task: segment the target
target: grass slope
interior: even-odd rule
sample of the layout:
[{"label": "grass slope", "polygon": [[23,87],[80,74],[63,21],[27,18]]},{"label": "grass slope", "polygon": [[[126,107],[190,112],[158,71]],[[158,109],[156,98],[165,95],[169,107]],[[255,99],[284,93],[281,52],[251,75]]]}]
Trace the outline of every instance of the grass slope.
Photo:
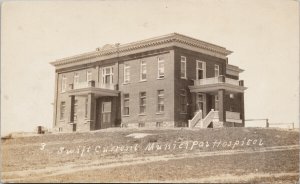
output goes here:
[{"label": "grass slope", "polygon": [[[51,167],[66,166],[80,167],[92,162],[108,160],[105,164],[114,163],[121,163],[125,158],[128,160],[138,158],[154,158],[169,155],[176,157],[186,154],[188,155],[196,153],[235,150],[256,150],[268,147],[295,145],[299,145],[299,131],[284,131],[279,129],[249,128],[196,129],[177,128],[171,129],[145,129],[112,129],[83,133],[75,133],[53,134],[2,140],[2,170],[11,175],[4,175],[4,179],[20,178],[21,174],[15,171],[45,170],[50,170],[32,178],[22,179],[16,181],[50,181],[54,182],[69,181],[96,181],[100,182],[121,181],[188,181],[193,182],[209,177],[234,174],[236,176],[242,176],[251,173],[257,174],[266,173],[299,173],[299,150],[279,151],[275,152],[246,154],[222,155],[203,157],[173,159],[162,161],[152,161],[148,163],[143,163],[124,165],[116,165],[116,167],[109,167],[69,173],[63,173],[51,176]],[[241,177],[236,181],[267,181],[271,180],[296,181],[300,176],[294,175],[285,177],[273,175],[268,177],[266,176],[245,178]],[[133,133],[145,133],[150,135],[139,139],[126,136]],[[45,146],[42,151],[42,145]]]}]

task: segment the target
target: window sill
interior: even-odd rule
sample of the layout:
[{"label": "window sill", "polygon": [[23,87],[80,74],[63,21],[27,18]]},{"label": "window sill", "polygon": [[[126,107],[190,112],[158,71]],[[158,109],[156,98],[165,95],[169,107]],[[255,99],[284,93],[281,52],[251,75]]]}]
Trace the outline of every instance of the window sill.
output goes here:
[{"label": "window sill", "polygon": [[162,78],[157,78],[157,80],[162,80],[166,78],[164,77]]},{"label": "window sill", "polygon": [[121,115],[124,117],[129,117],[131,115]]},{"label": "window sill", "polygon": [[146,116],[146,114],[144,113],[142,114],[137,114],[140,116]]},{"label": "window sill", "polygon": [[156,115],[163,115],[165,113],[163,112],[156,112]]},{"label": "window sill", "polygon": [[125,83],[122,83],[122,85],[127,85],[131,83],[129,82]]},{"label": "window sill", "polygon": [[147,82],[147,80],[141,80],[138,82]]},{"label": "window sill", "polygon": [[181,79],[188,80],[188,78],[186,77],[181,77]]},{"label": "window sill", "polygon": [[187,115],[187,113],[185,112],[180,112],[181,115]]}]

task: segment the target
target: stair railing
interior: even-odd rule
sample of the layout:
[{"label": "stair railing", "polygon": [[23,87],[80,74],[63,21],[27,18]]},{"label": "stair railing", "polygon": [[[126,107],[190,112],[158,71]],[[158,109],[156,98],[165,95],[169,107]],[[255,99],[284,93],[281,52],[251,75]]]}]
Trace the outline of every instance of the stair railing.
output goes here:
[{"label": "stair railing", "polygon": [[189,127],[190,128],[196,127],[195,126],[202,118],[202,110],[199,110],[194,116],[192,119],[188,121]]}]

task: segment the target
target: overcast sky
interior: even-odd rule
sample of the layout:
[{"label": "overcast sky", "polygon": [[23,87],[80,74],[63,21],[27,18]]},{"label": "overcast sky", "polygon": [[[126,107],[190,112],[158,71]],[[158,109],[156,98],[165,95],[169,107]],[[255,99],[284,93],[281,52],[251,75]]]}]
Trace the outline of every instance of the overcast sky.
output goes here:
[{"label": "overcast sky", "polygon": [[291,0],[253,0],[249,1],[241,0],[172,0],[150,1],[117,0],[109,1],[15,1],[2,4],[1,24],[1,131],[2,135],[12,131],[31,131],[38,125],[52,127],[54,91],[54,67],[48,63],[57,59],[92,51],[96,48],[108,43],[125,43],[176,32],[225,47],[233,52],[229,57],[229,63],[240,67],[246,71],[241,74],[247,88],[245,95],[245,111],[246,119],[255,118],[269,118],[271,123],[298,123],[299,115],[299,70],[299,25],[298,2]]}]

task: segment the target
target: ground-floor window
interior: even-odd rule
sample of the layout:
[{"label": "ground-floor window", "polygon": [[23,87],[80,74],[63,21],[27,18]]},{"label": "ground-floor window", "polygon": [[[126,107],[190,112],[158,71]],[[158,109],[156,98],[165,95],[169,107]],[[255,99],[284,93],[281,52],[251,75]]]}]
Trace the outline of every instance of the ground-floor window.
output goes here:
[{"label": "ground-floor window", "polygon": [[64,101],[62,101],[60,105],[60,118],[61,120],[65,118],[65,107],[66,105]]},{"label": "ground-floor window", "polygon": [[187,113],[187,93],[185,89],[181,89],[180,92],[180,109],[181,113]]},{"label": "ground-floor window", "polygon": [[160,112],[164,112],[164,90],[158,90],[158,94],[157,92],[158,96],[158,100],[157,111]]},{"label": "ground-floor window", "polygon": [[85,118],[89,117],[88,116],[88,98],[85,98]]},{"label": "ground-floor window", "polygon": [[140,92],[140,114],[145,114],[146,112],[146,92]]},{"label": "ground-floor window", "polygon": [[124,105],[122,106],[124,106],[123,110],[123,114],[125,115],[129,115],[129,94],[124,94]]},{"label": "ground-floor window", "polygon": [[74,108],[73,119],[76,120],[77,120],[78,116],[77,118],[78,113],[77,115],[78,111],[78,101],[79,100],[75,99],[74,104]]}]

